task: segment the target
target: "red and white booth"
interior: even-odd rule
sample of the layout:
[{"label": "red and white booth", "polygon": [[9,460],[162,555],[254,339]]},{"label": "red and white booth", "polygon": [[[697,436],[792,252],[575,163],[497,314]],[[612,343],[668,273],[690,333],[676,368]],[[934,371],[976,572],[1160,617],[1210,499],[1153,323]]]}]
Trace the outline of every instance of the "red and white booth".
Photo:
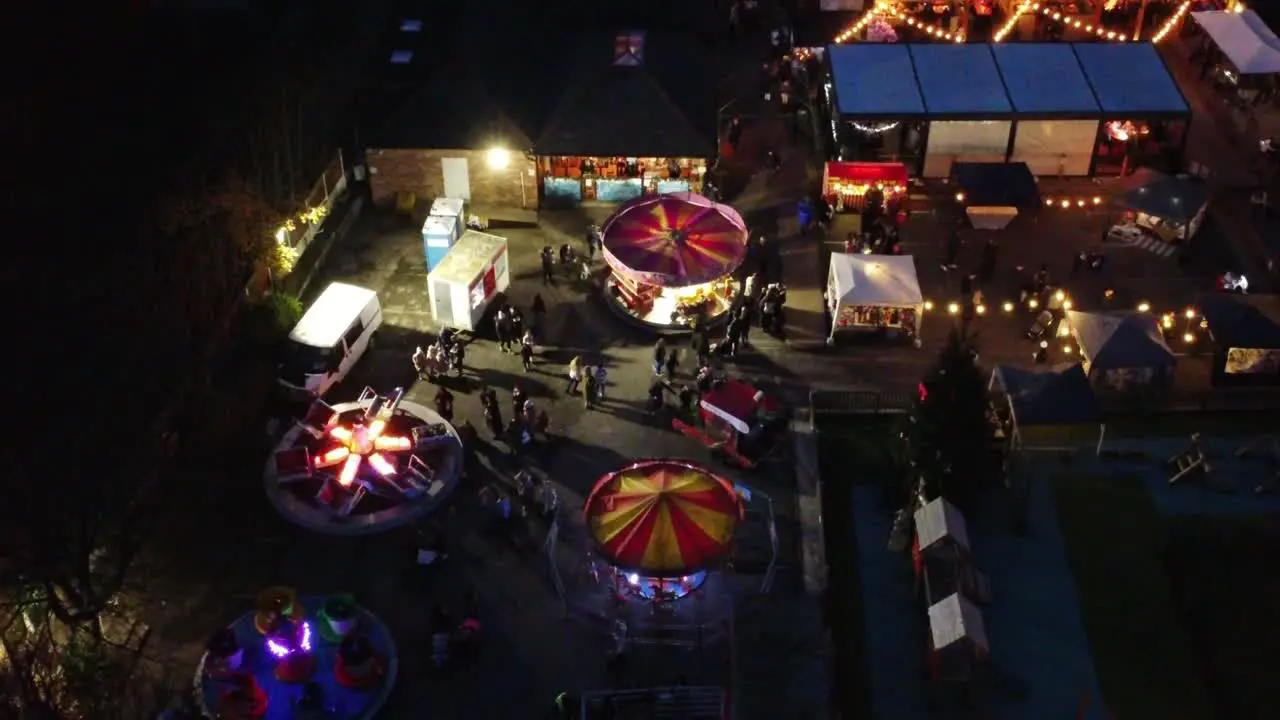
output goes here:
[{"label": "red and white booth", "polygon": [[851,211],[860,211],[863,207],[867,193],[875,188],[883,193],[886,207],[890,206],[892,201],[905,199],[908,187],[908,171],[903,163],[850,162],[830,161],[824,164],[823,194],[829,204],[836,212]]}]

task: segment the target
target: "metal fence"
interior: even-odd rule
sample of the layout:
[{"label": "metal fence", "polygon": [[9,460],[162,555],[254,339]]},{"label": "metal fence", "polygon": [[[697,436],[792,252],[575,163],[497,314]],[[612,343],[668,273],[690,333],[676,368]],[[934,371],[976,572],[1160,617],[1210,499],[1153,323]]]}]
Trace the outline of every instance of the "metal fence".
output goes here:
[{"label": "metal fence", "polygon": [[847,391],[815,390],[810,392],[809,401],[811,411],[814,419],[819,415],[862,414],[896,414],[908,411],[915,400],[911,393],[899,391]]}]

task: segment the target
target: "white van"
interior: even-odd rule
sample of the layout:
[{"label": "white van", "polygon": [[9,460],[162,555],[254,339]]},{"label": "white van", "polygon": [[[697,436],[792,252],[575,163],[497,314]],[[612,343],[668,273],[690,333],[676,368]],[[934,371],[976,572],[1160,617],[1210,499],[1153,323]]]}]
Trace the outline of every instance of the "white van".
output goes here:
[{"label": "white van", "polygon": [[376,293],[372,290],[348,284],[335,282],[327,287],[305,313],[289,335],[287,356],[281,366],[279,382],[289,388],[304,391],[316,396],[322,396],[335,384],[344,378],[369,346],[373,335],[382,322],[382,310]]}]

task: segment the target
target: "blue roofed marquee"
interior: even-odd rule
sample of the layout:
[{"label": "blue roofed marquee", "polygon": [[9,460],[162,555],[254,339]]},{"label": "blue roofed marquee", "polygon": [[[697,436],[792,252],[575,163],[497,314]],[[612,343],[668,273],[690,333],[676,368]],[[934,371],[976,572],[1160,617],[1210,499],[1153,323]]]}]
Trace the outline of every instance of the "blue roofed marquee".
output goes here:
[{"label": "blue roofed marquee", "polygon": [[1008,115],[1013,109],[989,46],[985,44],[934,44],[907,44],[926,110],[933,115],[970,115],[981,116]]},{"label": "blue roofed marquee", "polygon": [[1098,114],[1100,110],[1097,99],[1071,46],[1063,43],[1000,43],[992,46],[992,52],[1015,111],[1020,114],[1089,116]]},{"label": "blue roofed marquee", "polygon": [[832,83],[838,112],[843,115],[886,116],[920,115],[926,111],[915,80],[910,53],[904,45],[859,43],[849,45],[834,45],[827,48],[832,77]]}]

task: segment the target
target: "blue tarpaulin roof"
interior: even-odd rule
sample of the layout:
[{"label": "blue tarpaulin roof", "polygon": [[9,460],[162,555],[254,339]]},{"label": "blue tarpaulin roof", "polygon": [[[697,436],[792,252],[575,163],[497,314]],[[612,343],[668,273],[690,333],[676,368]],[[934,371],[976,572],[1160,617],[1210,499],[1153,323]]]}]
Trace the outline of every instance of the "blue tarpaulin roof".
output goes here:
[{"label": "blue tarpaulin roof", "polygon": [[992,51],[1014,109],[1021,113],[1051,114],[1058,113],[1096,114],[1099,110],[1099,105],[1080,64],[1070,46],[1062,43],[1003,43],[992,46]]},{"label": "blue tarpaulin roof", "polygon": [[911,55],[905,46],[896,44],[858,43],[830,46],[827,50],[832,70],[832,80],[840,115],[886,116],[920,114],[926,111],[919,90],[914,80]]},{"label": "blue tarpaulin roof", "polygon": [[1138,115],[1146,113],[1189,113],[1188,105],[1152,43],[1077,43],[1071,45],[1103,111],[1110,114],[1131,113]]},{"label": "blue tarpaulin roof", "polygon": [[929,113],[942,115],[957,114],[991,115],[1008,113],[1013,109],[988,44],[908,44],[924,103]]}]

